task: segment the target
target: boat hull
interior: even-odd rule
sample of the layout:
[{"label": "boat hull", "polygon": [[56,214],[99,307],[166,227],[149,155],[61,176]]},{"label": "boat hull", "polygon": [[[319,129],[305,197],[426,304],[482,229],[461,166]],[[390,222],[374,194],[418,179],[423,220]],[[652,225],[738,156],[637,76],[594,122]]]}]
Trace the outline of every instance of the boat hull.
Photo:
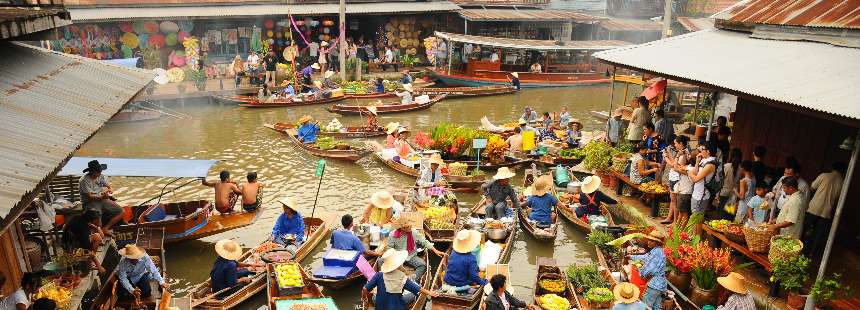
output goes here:
[{"label": "boat hull", "polygon": [[329,150],[323,150],[301,142],[295,136],[295,129],[291,128],[280,128],[272,124],[264,124],[264,126],[287,136],[290,141],[295,145],[309,153],[316,156],[352,162],[356,162],[371,152],[370,150],[358,148],[358,149],[339,150],[335,149]]},{"label": "boat hull", "polygon": [[[429,108],[446,97],[446,95],[439,95],[432,98],[427,103],[395,104],[385,104],[376,106],[378,114],[385,114],[409,112],[421,110]],[[327,110],[330,112],[345,115],[357,115],[369,113],[365,105],[331,105]]]},{"label": "boat hull", "polygon": [[[530,80],[529,74],[521,73],[520,82],[522,88],[570,87],[579,86],[588,86],[609,83],[610,79],[598,73],[585,73],[555,74],[551,73],[545,74],[530,74],[535,76]],[[455,74],[448,74],[436,71],[434,76],[440,81],[448,85],[460,85],[474,87],[478,86],[499,85],[510,85],[510,81],[505,76],[510,73],[501,71],[492,71],[482,72],[481,76],[471,76]]]}]

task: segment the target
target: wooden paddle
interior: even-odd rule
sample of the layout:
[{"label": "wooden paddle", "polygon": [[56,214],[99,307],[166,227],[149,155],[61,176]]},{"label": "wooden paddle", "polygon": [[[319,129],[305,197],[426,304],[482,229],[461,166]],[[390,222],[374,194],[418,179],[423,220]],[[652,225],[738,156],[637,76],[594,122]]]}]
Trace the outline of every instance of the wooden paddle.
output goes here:
[{"label": "wooden paddle", "polygon": [[[223,293],[235,287],[228,287],[207,296],[203,298],[195,300],[192,301],[191,306],[192,309],[197,306],[208,301],[222,293]],[[252,283],[259,278],[265,275],[267,273],[261,273],[254,276],[251,281]]]}]

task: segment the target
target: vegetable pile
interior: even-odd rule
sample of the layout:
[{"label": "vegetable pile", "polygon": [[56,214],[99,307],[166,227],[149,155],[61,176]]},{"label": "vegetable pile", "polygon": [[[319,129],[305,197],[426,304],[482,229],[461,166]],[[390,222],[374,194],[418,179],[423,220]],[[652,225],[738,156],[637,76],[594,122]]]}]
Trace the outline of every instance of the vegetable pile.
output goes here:
[{"label": "vegetable pile", "polygon": [[722,219],[720,220],[713,220],[706,222],[706,226],[707,225],[714,230],[721,232],[725,231],[727,225],[732,224],[732,222],[728,220]]},{"label": "vegetable pile", "polygon": [[581,159],[585,158],[586,154],[585,150],[578,148],[573,148],[571,149],[563,149],[559,150],[559,156],[563,158],[570,158]]},{"label": "vegetable pile", "polygon": [[602,303],[610,302],[614,299],[612,291],[607,288],[600,287],[598,288],[593,288],[588,290],[585,294],[585,299],[591,302]]},{"label": "vegetable pile", "polygon": [[799,240],[791,238],[781,237],[776,237],[771,245],[777,247],[781,251],[788,253],[798,252],[802,249],[802,245]]},{"label": "vegetable pile", "polygon": [[595,266],[591,265],[578,266],[572,265],[565,271],[568,278],[578,290],[586,291],[592,288],[605,287],[607,286],[607,284]]}]

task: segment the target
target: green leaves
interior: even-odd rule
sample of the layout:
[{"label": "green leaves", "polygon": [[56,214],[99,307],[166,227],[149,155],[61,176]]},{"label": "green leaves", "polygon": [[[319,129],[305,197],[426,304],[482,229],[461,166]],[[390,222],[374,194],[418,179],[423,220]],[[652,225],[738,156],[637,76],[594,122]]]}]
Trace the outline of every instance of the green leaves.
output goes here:
[{"label": "green leaves", "polygon": [[571,282],[578,288],[587,291],[592,288],[596,288],[600,287],[604,288],[608,286],[606,282],[600,274],[595,265],[585,265],[581,266],[571,265],[566,269],[566,274]]},{"label": "green leaves", "polygon": [[780,281],[780,286],[787,291],[797,292],[805,284],[808,279],[807,269],[811,260],[803,255],[799,255],[791,258],[777,260],[773,262],[773,277]]}]

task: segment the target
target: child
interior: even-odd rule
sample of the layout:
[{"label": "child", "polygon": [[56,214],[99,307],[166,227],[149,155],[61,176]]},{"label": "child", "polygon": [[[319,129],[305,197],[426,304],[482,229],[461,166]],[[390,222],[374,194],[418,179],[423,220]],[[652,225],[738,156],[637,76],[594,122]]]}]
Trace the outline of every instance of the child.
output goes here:
[{"label": "child", "polygon": [[750,216],[747,216],[749,200],[754,196],[753,191],[756,185],[756,181],[752,174],[752,162],[747,160],[742,162],[740,166],[742,179],[739,182],[738,186],[735,190],[735,196],[738,200],[738,205],[736,210],[735,221],[733,222],[741,224]]},{"label": "child", "polygon": [[768,191],[766,184],[762,183],[756,184],[755,189],[755,196],[751,197],[747,203],[748,211],[748,216],[749,220],[754,222],[758,224],[765,222],[768,218],[769,211],[769,207],[767,201],[765,197]]}]

